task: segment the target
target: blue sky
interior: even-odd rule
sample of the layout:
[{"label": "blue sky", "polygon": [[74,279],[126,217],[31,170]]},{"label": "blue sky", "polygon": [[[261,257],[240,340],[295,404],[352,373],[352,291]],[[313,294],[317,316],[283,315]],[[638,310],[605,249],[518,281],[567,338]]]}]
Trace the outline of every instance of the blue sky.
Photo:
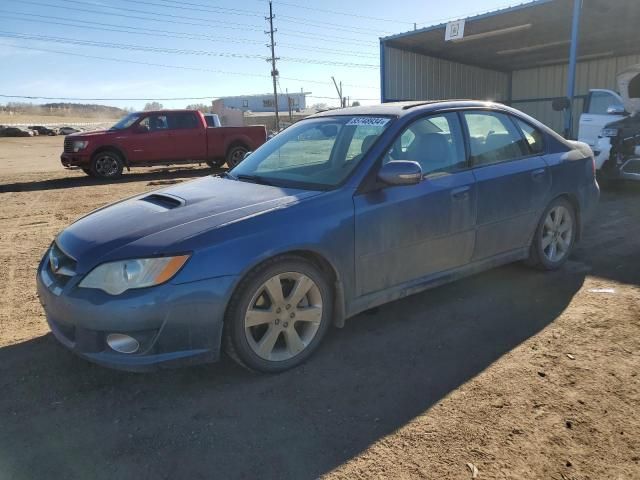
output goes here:
[{"label": "blue sky", "polygon": [[[0,94],[56,97],[105,98],[136,98],[213,97],[272,92],[269,63],[262,58],[269,56],[267,28],[268,1],[262,0],[1,0],[0,5]],[[281,91],[310,91],[314,96],[308,103],[337,104],[331,75],[344,82],[344,94],[365,103],[373,103],[379,99],[379,37],[413,29],[414,22],[420,27],[507,6],[507,0],[447,0],[367,0],[307,2],[303,0],[274,0],[277,52],[282,59],[278,64]],[[127,107],[141,108],[146,101],[105,101],[89,102]],[[178,108],[201,100],[165,101],[164,107]],[[0,104],[13,100],[0,98]],[[31,100],[40,104],[46,100]]]}]

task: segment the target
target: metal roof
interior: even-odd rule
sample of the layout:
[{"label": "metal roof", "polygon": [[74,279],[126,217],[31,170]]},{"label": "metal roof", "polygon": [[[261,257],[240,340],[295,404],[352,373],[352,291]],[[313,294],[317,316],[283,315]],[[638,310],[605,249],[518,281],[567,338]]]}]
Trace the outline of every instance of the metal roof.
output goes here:
[{"label": "metal roof", "polygon": [[[539,66],[567,63],[570,45],[573,0],[537,0],[532,2],[472,17],[465,19],[464,39],[445,42],[445,23],[380,39],[387,46],[457,62],[506,72]],[[640,22],[640,2],[636,0],[585,0],[582,7],[578,56],[578,61],[638,53],[640,49],[637,39]]]}]

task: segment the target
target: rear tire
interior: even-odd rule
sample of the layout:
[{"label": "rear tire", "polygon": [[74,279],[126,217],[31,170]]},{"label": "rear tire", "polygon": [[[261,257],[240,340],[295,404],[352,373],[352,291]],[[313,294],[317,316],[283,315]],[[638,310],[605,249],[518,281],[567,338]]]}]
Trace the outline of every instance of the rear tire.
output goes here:
[{"label": "rear tire", "polygon": [[244,158],[246,154],[249,150],[246,146],[242,145],[237,145],[232,147],[231,147],[227,153],[226,158],[226,163],[229,169],[231,169],[238,165]]},{"label": "rear tire", "polygon": [[103,179],[115,179],[121,176],[124,165],[121,155],[117,152],[112,150],[107,150],[96,153],[93,157],[91,164],[91,171],[95,177]]},{"label": "rear tire", "polygon": [[286,255],[269,260],[253,270],[241,281],[233,295],[226,313],[224,331],[224,345],[226,353],[238,363],[249,370],[270,373],[278,373],[294,367],[305,361],[318,347],[330,326],[333,307],[333,290],[321,270],[313,264],[296,256]]},{"label": "rear tire", "polygon": [[574,208],[565,198],[559,198],[552,201],[546,209],[540,220],[533,239],[527,264],[543,270],[555,270],[560,268],[568,259],[574,246],[578,226]]}]

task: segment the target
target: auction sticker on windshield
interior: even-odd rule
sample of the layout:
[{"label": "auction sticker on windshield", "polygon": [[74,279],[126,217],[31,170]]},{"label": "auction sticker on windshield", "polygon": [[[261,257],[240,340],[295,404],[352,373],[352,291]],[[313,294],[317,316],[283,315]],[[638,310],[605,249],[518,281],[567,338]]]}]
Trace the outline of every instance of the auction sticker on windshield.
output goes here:
[{"label": "auction sticker on windshield", "polygon": [[345,125],[350,126],[378,126],[382,127],[388,123],[390,119],[382,117],[378,118],[379,117],[369,117],[364,116],[360,117],[354,117]]}]

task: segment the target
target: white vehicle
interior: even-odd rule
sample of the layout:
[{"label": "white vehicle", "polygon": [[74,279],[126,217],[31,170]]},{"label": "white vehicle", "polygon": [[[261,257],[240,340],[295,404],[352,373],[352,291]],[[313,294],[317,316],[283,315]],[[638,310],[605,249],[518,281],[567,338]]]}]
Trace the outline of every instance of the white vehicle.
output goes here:
[{"label": "white vehicle", "polygon": [[585,106],[584,113],[581,114],[579,122],[578,140],[588,144],[593,148],[596,144],[602,130],[608,123],[624,118],[626,113],[622,97],[617,93],[611,90],[601,89],[591,89],[585,102]]},{"label": "white vehicle", "polygon": [[[580,117],[579,125],[578,140],[589,144],[594,151],[597,169],[601,170],[607,161],[611,159],[613,155],[617,156],[614,163],[622,162],[622,156],[627,157],[638,154],[636,145],[627,145],[623,146],[621,142],[629,142],[630,135],[634,137],[640,133],[640,124],[636,118],[636,114],[640,109],[640,64],[636,64],[617,74],[619,93],[610,90],[600,89],[591,89],[586,101],[584,113]],[[623,131],[625,138],[618,138]],[[619,172],[614,176],[619,176],[623,172]],[[616,151],[615,144],[620,144]],[[610,174],[616,169],[612,168]]]},{"label": "white vehicle", "polygon": [[221,122],[218,115],[216,114],[204,113],[203,115],[207,124],[208,127],[221,127]]}]

